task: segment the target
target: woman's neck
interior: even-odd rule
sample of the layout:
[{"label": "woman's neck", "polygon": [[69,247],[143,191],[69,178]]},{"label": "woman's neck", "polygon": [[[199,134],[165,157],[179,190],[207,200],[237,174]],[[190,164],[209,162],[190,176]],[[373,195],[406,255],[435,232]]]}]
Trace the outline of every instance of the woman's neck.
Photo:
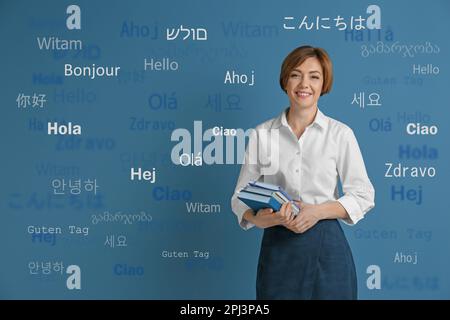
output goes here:
[{"label": "woman's neck", "polygon": [[299,138],[306,128],[308,126],[314,121],[318,108],[315,106],[308,108],[302,108],[294,107],[290,106],[287,116],[287,121],[291,128]]}]

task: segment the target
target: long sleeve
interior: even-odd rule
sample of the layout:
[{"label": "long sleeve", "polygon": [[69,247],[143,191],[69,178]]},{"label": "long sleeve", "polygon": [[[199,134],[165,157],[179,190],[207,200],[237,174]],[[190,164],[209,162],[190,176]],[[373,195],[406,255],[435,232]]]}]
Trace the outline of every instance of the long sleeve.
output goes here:
[{"label": "long sleeve", "polygon": [[350,218],[342,221],[350,225],[353,225],[363,218],[366,213],[375,206],[374,200],[375,196],[375,191],[368,177],[363,158],[357,141],[353,131],[349,128],[344,134],[340,143],[339,151],[339,155],[337,159],[337,167],[341,182],[344,195],[336,201],[339,201],[346,210]]},{"label": "long sleeve", "polygon": [[250,161],[252,157],[250,157],[250,150],[254,150],[250,147],[256,143],[257,143],[255,134],[251,134],[248,145],[246,151],[244,161],[241,167],[240,174],[236,186],[234,193],[231,200],[231,206],[234,213],[237,217],[239,225],[245,230],[251,229],[254,225],[243,218],[244,212],[251,208],[245,204],[237,198],[237,194],[242,188],[246,186],[249,181],[253,180],[257,180],[261,177],[261,173],[258,164],[254,164],[255,161]]}]

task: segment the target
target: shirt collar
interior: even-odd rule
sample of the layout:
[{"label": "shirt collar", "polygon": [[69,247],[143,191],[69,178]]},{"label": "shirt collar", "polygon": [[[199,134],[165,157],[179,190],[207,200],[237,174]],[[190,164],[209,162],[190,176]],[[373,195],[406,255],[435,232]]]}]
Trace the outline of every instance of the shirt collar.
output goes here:
[{"label": "shirt collar", "polygon": [[[313,122],[310,126],[312,126],[316,125],[321,128],[326,129],[326,128],[328,124],[328,117],[326,116],[318,109],[315,118]],[[275,119],[272,125],[272,128],[279,128],[282,126],[289,127],[286,116],[287,112],[290,108],[288,107]]]}]

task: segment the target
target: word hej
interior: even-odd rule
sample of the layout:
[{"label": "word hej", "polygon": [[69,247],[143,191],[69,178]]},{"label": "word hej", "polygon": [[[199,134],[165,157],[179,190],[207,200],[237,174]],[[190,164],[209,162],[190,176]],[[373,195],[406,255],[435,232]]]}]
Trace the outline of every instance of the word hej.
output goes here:
[{"label": "word hej", "polygon": [[361,15],[357,17],[351,16],[349,20],[339,15],[334,18],[316,16],[309,24],[308,16],[304,16],[300,23],[295,23],[296,19],[292,16],[285,16],[284,19],[283,29],[288,30],[302,29],[309,30],[315,29],[317,30],[324,29],[328,30],[332,28],[336,28],[340,31],[350,29],[350,30],[377,29],[381,29],[381,10],[379,6],[375,5],[369,5],[365,13],[372,14],[365,19]]},{"label": "word hej", "polygon": [[166,33],[167,40],[175,40],[181,32],[182,36],[184,33],[183,40],[189,39],[187,38],[192,37],[192,40],[207,40],[207,30],[203,28],[184,28],[181,24],[179,28],[167,28]]},{"label": "word hej", "polygon": [[142,168],[137,168],[137,171],[135,168],[131,168],[130,176],[130,180],[134,182],[135,178],[140,181],[143,180],[148,181],[151,183],[155,183],[156,181],[156,170],[154,167],[151,172],[147,170],[143,171]]}]

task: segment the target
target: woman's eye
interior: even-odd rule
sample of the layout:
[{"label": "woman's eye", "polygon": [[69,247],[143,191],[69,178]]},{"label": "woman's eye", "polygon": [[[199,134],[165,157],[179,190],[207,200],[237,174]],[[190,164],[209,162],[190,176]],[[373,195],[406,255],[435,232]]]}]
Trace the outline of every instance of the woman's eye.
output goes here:
[{"label": "woman's eye", "polygon": [[319,77],[318,76],[314,76],[311,78],[315,79],[319,79]]}]

